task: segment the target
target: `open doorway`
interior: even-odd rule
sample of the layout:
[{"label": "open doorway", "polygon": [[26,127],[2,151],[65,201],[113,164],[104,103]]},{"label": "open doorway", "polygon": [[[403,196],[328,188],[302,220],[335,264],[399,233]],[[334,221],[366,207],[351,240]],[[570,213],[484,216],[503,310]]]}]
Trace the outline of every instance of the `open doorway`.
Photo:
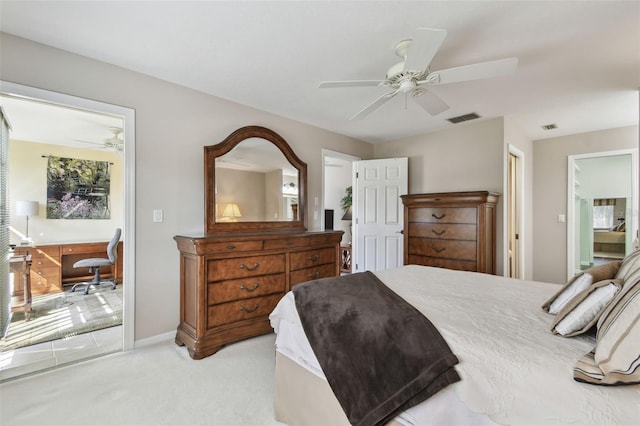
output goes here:
[{"label": "open doorway", "polygon": [[[10,83],[2,82],[0,95],[4,101],[3,107],[10,121],[14,109],[9,105],[13,102],[30,102],[42,107],[65,109],[94,117],[96,122],[116,123],[112,127],[119,128],[118,134],[112,133],[112,137],[126,141],[121,152],[116,153],[115,147],[110,147],[113,154],[112,160],[107,160],[113,168],[114,163],[119,162],[119,169],[114,167],[118,174],[111,182],[118,185],[119,203],[116,207],[119,211],[115,222],[102,225],[107,229],[110,238],[116,225],[123,229],[122,242],[125,248],[122,256],[121,278],[122,324],[118,329],[115,344],[106,344],[100,341],[100,337],[91,336],[96,347],[89,349],[83,344],[73,345],[65,350],[64,356],[48,356],[42,351],[36,355],[17,352],[21,350],[2,352],[2,369],[0,378],[4,380],[121,350],[129,350],[133,348],[134,275],[133,257],[135,252],[134,227],[134,189],[135,115],[131,109]],[[32,224],[32,239],[36,241],[60,237],[59,231],[66,235],[65,244],[73,240],[69,238],[70,223],[64,223],[60,229],[55,229],[54,220],[43,219],[47,216],[48,198],[28,194],[33,198],[38,198],[41,206],[41,225],[47,224],[39,229]],[[103,141],[110,139],[109,128],[103,139],[87,139],[82,144],[82,137],[78,137],[74,147],[52,144],[45,149],[50,155],[80,157],[83,148],[90,152],[110,148]],[[46,175],[48,159],[38,153],[31,161],[42,175]],[[62,128],[71,126],[63,120],[58,120],[52,124]],[[75,225],[80,224],[79,228],[95,226],[96,221],[82,224],[76,220]],[[39,147],[43,149],[41,144],[31,142],[28,149]],[[16,196],[20,198],[23,194],[15,195],[9,191],[9,198],[15,201]],[[11,140],[10,144],[19,144],[25,142],[18,140]],[[55,263],[55,259],[49,255],[46,260]],[[108,338],[113,341],[115,333],[111,332]],[[62,264],[53,266],[61,269],[66,267]],[[59,287],[63,287],[61,272]],[[12,167],[10,155],[9,169]],[[24,168],[24,164],[14,166]],[[40,179],[46,181],[46,176]]]},{"label": "open doorway", "polygon": [[351,191],[353,179],[352,163],[359,160],[361,158],[329,150],[322,149],[323,161],[323,188],[322,203],[323,213],[321,216],[322,226],[322,230],[341,230],[344,232],[342,240],[342,245],[350,245],[352,241],[351,238],[351,221],[348,209],[351,205]]},{"label": "open doorway", "polygon": [[634,212],[638,212],[638,153],[635,149],[568,156],[568,200],[567,237],[568,259],[567,274],[569,278],[576,273],[600,263],[622,258],[632,251],[633,241],[637,234],[638,224]]}]

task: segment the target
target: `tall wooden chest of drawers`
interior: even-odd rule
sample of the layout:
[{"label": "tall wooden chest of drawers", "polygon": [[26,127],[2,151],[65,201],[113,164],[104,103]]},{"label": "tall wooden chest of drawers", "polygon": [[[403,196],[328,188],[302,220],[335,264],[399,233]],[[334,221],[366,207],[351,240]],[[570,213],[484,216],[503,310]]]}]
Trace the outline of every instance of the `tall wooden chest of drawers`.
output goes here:
[{"label": "tall wooden chest of drawers", "polygon": [[437,193],[427,194],[413,194],[401,196],[404,206],[404,263],[495,274],[496,270],[496,207],[500,194],[484,191]]},{"label": "tall wooden chest of drawers", "polygon": [[339,254],[342,231],[327,232],[312,232],[228,235],[195,237],[174,236],[180,252],[180,321],[176,335],[176,343],[186,346],[192,359],[200,359],[218,351],[223,345],[272,331],[268,316],[282,297],[296,284],[315,279],[340,275]]}]

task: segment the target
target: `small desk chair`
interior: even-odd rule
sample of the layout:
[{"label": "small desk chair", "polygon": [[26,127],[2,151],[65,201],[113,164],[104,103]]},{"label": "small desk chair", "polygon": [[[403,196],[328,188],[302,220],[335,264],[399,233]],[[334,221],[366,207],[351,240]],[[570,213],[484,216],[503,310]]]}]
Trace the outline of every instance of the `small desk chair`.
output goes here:
[{"label": "small desk chair", "polygon": [[73,268],[83,268],[88,267],[90,273],[95,272],[93,281],[77,283],[72,287],[71,292],[75,292],[77,287],[85,287],[84,295],[88,294],[91,285],[103,285],[107,284],[111,285],[112,289],[115,289],[117,284],[117,280],[115,276],[109,281],[102,281],[100,275],[100,267],[113,265],[113,269],[116,267],[117,255],[117,247],[121,234],[121,229],[117,228],[113,237],[109,243],[106,250],[108,258],[89,258],[80,260],[74,263]]}]

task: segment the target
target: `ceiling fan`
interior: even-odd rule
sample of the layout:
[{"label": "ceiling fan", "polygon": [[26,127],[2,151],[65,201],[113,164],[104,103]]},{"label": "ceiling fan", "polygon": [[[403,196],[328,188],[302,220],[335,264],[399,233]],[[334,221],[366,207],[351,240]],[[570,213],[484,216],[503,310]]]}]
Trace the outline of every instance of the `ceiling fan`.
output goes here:
[{"label": "ceiling fan", "polygon": [[107,149],[115,152],[120,156],[124,149],[124,141],[118,137],[122,132],[121,128],[114,127],[110,127],[109,130],[113,133],[112,137],[104,139],[104,142],[93,142],[84,140],[80,140],[76,139],[74,141],[95,145],[99,146],[103,149]]},{"label": "ceiling fan", "polygon": [[438,71],[431,71],[429,66],[433,58],[439,49],[447,34],[445,30],[422,28],[418,28],[413,39],[403,40],[396,44],[394,51],[403,61],[391,66],[387,72],[385,80],[324,81],[319,84],[319,88],[338,88],[371,86],[388,87],[391,91],[382,95],[353,116],[348,120],[357,120],[363,118],[398,94],[403,92],[406,97],[410,97],[419,105],[431,115],[437,115],[450,108],[440,97],[426,88],[430,85],[440,85],[508,75],[514,73],[519,59],[513,57],[451,68]]}]

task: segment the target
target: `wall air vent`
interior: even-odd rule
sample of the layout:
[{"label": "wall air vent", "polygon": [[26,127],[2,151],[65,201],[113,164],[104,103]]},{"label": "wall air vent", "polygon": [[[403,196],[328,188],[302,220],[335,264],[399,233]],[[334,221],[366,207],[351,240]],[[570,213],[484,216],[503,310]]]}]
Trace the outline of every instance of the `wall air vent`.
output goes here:
[{"label": "wall air vent", "polygon": [[462,122],[477,119],[481,117],[478,114],[474,112],[475,113],[471,113],[447,119],[447,121],[452,122],[450,123],[456,124]]},{"label": "wall air vent", "polygon": [[557,125],[554,123],[550,124],[549,124],[541,126],[543,130],[552,130],[557,128]]}]

